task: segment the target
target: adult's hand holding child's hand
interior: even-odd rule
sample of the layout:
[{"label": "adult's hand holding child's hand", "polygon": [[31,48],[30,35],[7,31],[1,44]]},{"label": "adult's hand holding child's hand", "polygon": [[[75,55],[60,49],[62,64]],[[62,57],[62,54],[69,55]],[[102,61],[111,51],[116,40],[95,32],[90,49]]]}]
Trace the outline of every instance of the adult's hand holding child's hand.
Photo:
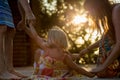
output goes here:
[{"label": "adult's hand holding child's hand", "polygon": [[99,65],[99,66],[91,70],[92,73],[96,73],[100,72],[104,70],[104,67],[101,65]]},{"label": "adult's hand holding child's hand", "polygon": [[21,31],[21,29],[22,31],[24,27],[28,27],[26,26],[32,24],[33,25],[35,23],[36,19],[34,15],[30,15],[32,16],[26,16],[26,18],[21,20],[17,25],[17,29]]}]

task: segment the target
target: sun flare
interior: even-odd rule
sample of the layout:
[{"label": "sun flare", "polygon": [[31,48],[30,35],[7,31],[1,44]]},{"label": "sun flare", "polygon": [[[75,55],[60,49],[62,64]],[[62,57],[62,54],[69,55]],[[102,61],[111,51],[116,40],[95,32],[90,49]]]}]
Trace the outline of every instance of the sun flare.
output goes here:
[{"label": "sun flare", "polygon": [[81,23],[86,23],[87,21],[87,17],[82,15],[80,15],[82,16],[79,15],[75,16],[72,22],[73,24],[77,25]]}]

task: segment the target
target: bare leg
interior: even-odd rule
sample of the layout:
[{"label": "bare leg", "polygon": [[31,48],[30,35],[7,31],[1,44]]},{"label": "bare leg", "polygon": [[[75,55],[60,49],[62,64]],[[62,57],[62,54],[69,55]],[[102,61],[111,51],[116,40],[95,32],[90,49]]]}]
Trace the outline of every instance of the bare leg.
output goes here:
[{"label": "bare leg", "polygon": [[3,79],[1,80],[6,79],[20,79],[20,78],[8,72],[6,68],[5,61],[4,46],[5,48],[4,43],[4,39],[5,33],[7,29],[7,27],[3,25],[0,25],[0,79]]},{"label": "bare leg", "polygon": [[[13,66],[13,36],[15,33],[14,29],[12,29],[8,28],[5,35],[5,60],[7,67],[8,70],[12,69],[14,69]],[[9,68],[10,68],[11,69],[9,69]]]},{"label": "bare leg", "polygon": [[6,27],[1,25],[0,26],[0,75],[5,69],[5,64],[4,57],[3,44],[4,34],[6,30]]},{"label": "bare leg", "polygon": [[28,76],[25,76],[22,74],[16,71],[13,66],[13,41],[15,33],[15,29],[9,28],[8,28],[5,35],[5,63],[7,67],[8,72],[9,72],[19,77],[25,78],[26,77]]}]

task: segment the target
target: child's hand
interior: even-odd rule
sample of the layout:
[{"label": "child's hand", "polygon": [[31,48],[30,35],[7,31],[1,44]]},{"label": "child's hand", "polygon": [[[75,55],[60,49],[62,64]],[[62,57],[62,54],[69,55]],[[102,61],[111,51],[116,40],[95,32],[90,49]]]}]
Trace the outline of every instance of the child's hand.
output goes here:
[{"label": "child's hand", "polygon": [[31,10],[25,14],[26,21],[27,20],[35,20],[36,19],[34,14],[33,14]]},{"label": "child's hand", "polygon": [[33,13],[31,12],[29,12],[26,16],[25,18],[28,25],[32,24],[33,25],[36,19]]},{"label": "child's hand", "polygon": [[21,20],[17,25],[17,29],[21,31],[22,30],[26,27],[27,27],[27,23],[29,25],[33,25],[35,21],[36,20],[27,20],[27,22],[24,18],[24,20]]},{"label": "child's hand", "polygon": [[35,21],[36,20],[28,20],[26,21],[29,26],[29,27],[34,25]]}]

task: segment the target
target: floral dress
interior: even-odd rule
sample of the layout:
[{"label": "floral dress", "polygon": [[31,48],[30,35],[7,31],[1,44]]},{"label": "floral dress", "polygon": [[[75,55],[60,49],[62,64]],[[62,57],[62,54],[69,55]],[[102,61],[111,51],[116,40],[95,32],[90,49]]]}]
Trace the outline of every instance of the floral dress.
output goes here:
[{"label": "floral dress", "polygon": [[[82,75],[78,75],[77,72],[73,71],[75,70],[70,70],[68,66],[67,65],[62,62],[64,61],[54,59],[47,56],[45,56],[45,57],[41,55],[40,60],[40,64],[35,64],[34,62],[34,69],[36,73],[37,71],[36,77],[33,78],[44,78],[52,80],[72,80],[70,78],[74,76],[75,77],[79,77]],[[42,54],[44,54],[44,51],[41,51]],[[65,60],[65,55],[64,58]]]},{"label": "floral dress", "polygon": [[[109,36],[104,36],[101,40],[99,46],[99,51],[98,64],[99,67],[99,64],[103,64],[106,59],[110,54],[113,46],[114,46],[114,43]],[[102,73],[97,76],[100,77],[104,77],[102,78],[107,77],[114,77],[118,75],[118,71],[120,66],[119,60],[117,58],[113,63],[106,68]]]}]

